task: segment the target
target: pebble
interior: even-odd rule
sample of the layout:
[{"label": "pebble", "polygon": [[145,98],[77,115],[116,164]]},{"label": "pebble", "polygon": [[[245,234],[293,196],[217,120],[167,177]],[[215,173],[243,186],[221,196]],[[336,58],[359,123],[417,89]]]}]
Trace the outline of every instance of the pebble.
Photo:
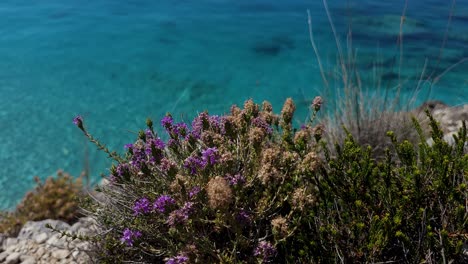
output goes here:
[{"label": "pebble", "polygon": [[20,258],[21,254],[17,252],[13,252],[15,253],[11,253],[5,260],[5,264],[15,264],[20,262]]}]

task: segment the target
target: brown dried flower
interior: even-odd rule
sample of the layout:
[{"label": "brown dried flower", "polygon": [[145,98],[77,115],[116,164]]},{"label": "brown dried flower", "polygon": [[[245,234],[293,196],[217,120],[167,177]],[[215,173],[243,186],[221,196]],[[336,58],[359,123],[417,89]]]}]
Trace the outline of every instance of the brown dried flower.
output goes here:
[{"label": "brown dried flower", "polygon": [[279,165],[278,163],[280,159],[282,152],[277,148],[268,148],[264,150],[262,154],[262,162],[263,164],[274,165]]},{"label": "brown dried flower", "polygon": [[216,178],[211,179],[208,183],[206,188],[210,207],[214,209],[224,209],[228,207],[232,200],[233,196],[232,191],[227,180],[219,176],[214,177]]},{"label": "brown dried flower", "polygon": [[280,178],[280,173],[275,167],[270,164],[264,164],[261,168],[258,174],[258,176],[261,180],[264,185],[268,185],[267,184]]},{"label": "brown dried flower", "polygon": [[222,135],[212,131],[203,131],[201,135],[201,139],[206,145],[211,146],[218,146],[222,144],[225,140]]},{"label": "brown dried flower", "polygon": [[288,97],[284,104],[281,113],[282,119],[285,125],[290,124],[291,124],[294,113],[296,108],[294,103],[292,99]]},{"label": "brown dried flower", "polygon": [[170,190],[174,193],[179,193],[181,192],[183,187],[185,187],[186,181],[186,177],[182,176],[184,175],[177,174],[175,177],[175,179],[171,182],[170,186]]},{"label": "brown dried flower", "polygon": [[311,138],[312,138],[312,131],[308,126],[307,128],[299,130],[295,135],[294,138],[294,143],[297,144],[305,144],[309,143]]},{"label": "brown dried flower", "polygon": [[250,129],[249,134],[249,141],[251,145],[258,146],[264,140],[265,136],[265,134],[264,129],[257,127],[253,127],[255,128]]},{"label": "brown dried flower", "polygon": [[298,189],[294,190],[291,200],[292,204],[297,207],[301,209],[305,207],[305,206],[312,205],[315,201],[315,200],[311,194],[308,194],[306,189],[304,188],[296,188]]},{"label": "brown dried flower", "polygon": [[290,168],[293,168],[300,157],[299,156],[296,152],[286,151],[281,155],[282,166]]},{"label": "brown dried flower", "polygon": [[287,219],[282,216],[279,216],[271,220],[271,224],[273,232],[275,235],[279,235],[281,237],[285,237],[288,233],[288,226]]},{"label": "brown dried flower", "polygon": [[255,117],[257,116],[259,112],[259,108],[257,104],[256,105],[252,99],[250,99],[246,101],[245,100],[244,107],[245,114],[251,117]]},{"label": "brown dried flower", "polygon": [[315,111],[319,111],[323,103],[323,101],[322,97],[318,96],[316,96],[313,101],[312,103],[312,107]]},{"label": "brown dried flower", "polygon": [[241,109],[236,105],[232,105],[230,111],[231,109],[231,114],[233,117],[238,116],[241,114]]},{"label": "brown dried flower", "polygon": [[303,172],[315,172],[319,166],[319,159],[316,153],[314,152],[309,152],[304,158],[301,165],[301,168]]},{"label": "brown dried flower", "polygon": [[262,106],[262,111],[271,113],[272,111],[273,113],[273,108],[270,102],[266,101],[263,101]]}]

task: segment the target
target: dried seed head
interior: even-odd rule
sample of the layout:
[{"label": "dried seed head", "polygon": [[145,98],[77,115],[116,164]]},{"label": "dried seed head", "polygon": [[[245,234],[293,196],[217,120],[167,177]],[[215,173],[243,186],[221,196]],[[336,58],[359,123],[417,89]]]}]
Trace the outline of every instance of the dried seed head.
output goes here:
[{"label": "dried seed head", "polygon": [[273,113],[273,108],[270,102],[266,101],[263,101],[262,106],[262,111],[271,113],[272,111]]},{"label": "dried seed head", "polygon": [[282,152],[277,148],[268,148],[264,150],[262,154],[262,162],[263,164],[274,165],[278,165]]},{"label": "dried seed head", "polygon": [[277,216],[279,217],[274,218],[271,222],[272,229],[274,234],[279,236],[281,237],[285,237],[288,233],[288,226],[287,219],[282,216]]},{"label": "dried seed head", "polygon": [[322,97],[318,96],[316,96],[313,101],[311,107],[312,105],[312,107],[315,111],[319,111],[323,103],[323,101]]},{"label": "dried seed head", "polygon": [[232,191],[227,180],[220,176],[216,176],[216,177],[210,180],[207,185],[206,189],[209,201],[210,207],[214,209],[226,209],[232,201],[233,196]]},{"label": "dried seed head", "polygon": [[283,106],[283,108],[281,112],[282,119],[285,124],[291,124],[292,120],[295,110],[295,105],[292,99],[290,98],[288,98],[285,102]]},{"label": "dried seed head", "polygon": [[318,125],[314,127],[312,132],[314,136],[317,140],[321,139],[325,131],[325,126],[322,124],[318,124]]},{"label": "dried seed head", "polygon": [[294,138],[294,142],[296,145],[301,144],[305,144],[309,143],[311,138],[312,138],[312,132],[311,128],[307,127],[304,129],[302,129],[296,132]]},{"label": "dried seed head", "polygon": [[261,168],[258,174],[258,176],[264,185],[266,185],[272,182],[275,182],[282,177],[279,171],[273,166],[269,164],[264,164]]},{"label": "dried seed head", "polygon": [[251,117],[255,117],[258,115],[259,109],[258,105],[254,103],[255,102],[251,99],[250,99],[246,101],[245,100],[244,107],[245,114]]},{"label": "dried seed head", "polygon": [[231,114],[233,117],[238,116],[241,114],[241,109],[236,105],[232,105],[230,110],[231,112]]},{"label": "dried seed head", "polygon": [[296,207],[300,209],[305,208],[303,207],[307,206],[311,205],[315,203],[315,199],[314,199],[313,195],[309,194],[305,188],[298,188],[296,189],[295,189],[292,195],[291,200],[292,204]]},{"label": "dried seed head", "polygon": [[320,164],[319,158],[315,152],[309,152],[304,158],[301,164],[301,168],[303,172],[307,173],[308,172],[315,172],[318,168]]},{"label": "dried seed head", "polygon": [[265,137],[265,133],[263,129],[258,127],[253,127],[255,128],[250,129],[249,134],[249,143],[255,146],[259,146],[261,144]]},{"label": "dried seed head", "polygon": [[225,140],[224,140],[223,136],[218,133],[211,131],[203,131],[200,137],[200,138],[206,145],[211,146],[218,146],[222,144]]},{"label": "dried seed head", "polygon": [[171,182],[170,187],[169,185],[171,191],[174,193],[180,193],[182,190],[182,188],[185,184],[185,179],[187,178],[182,175],[178,174],[174,177],[176,178]]},{"label": "dried seed head", "polygon": [[296,152],[286,151],[282,154],[281,158],[281,162],[283,167],[291,168],[295,167],[295,166],[297,162],[300,158],[298,154]]}]

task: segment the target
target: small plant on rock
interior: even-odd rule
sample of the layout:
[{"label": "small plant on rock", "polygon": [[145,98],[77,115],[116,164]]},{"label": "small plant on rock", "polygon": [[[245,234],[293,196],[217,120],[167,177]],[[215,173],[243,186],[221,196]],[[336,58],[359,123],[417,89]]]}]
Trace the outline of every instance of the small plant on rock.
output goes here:
[{"label": "small plant on rock", "polygon": [[83,187],[81,178],[74,179],[72,176],[62,171],[57,171],[57,178],[49,177],[43,182],[37,177],[33,178],[37,184],[34,189],[26,194],[14,212],[4,213],[0,220],[0,233],[5,233],[10,236],[15,236],[20,230],[24,223],[28,221],[38,221],[48,219],[55,219],[64,221],[68,223],[72,223],[76,221],[80,215],[78,198],[83,195]]}]

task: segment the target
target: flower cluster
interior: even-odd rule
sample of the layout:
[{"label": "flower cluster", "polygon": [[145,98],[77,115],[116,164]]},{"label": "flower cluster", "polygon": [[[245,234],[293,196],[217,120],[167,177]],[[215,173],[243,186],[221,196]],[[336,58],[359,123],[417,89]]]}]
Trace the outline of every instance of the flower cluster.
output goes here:
[{"label": "flower cluster", "polygon": [[187,256],[181,255],[180,256],[176,256],[168,259],[166,262],[166,264],[179,264],[188,263],[189,258]]},{"label": "flower cluster", "polygon": [[[111,173],[118,183],[110,185],[109,195],[122,203],[115,205],[120,211],[112,211],[106,208],[96,213],[110,230],[121,230],[124,222],[126,227],[120,240],[129,247],[138,239],[144,239],[145,254],[136,249],[124,251],[126,255],[117,260],[128,260],[137,259],[151,263],[182,263],[197,261],[202,263],[237,262],[273,261],[284,262],[284,253],[273,247],[286,235],[292,235],[294,230],[301,230],[304,202],[293,201],[293,192],[301,186],[312,191],[312,167],[319,166],[320,162],[312,163],[314,156],[306,154],[315,150],[312,138],[302,141],[301,149],[296,148],[291,121],[295,107],[291,99],[287,101],[280,116],[274,114],[271,104],[264,102],[262,108],[249,99],[242,108],[232,106],[230,114],[223,116],[213,115],[203,112],[194,118],[190,127],[185,123],[177,123],[169,113],[159,123],[169,138],[165,142],[156,134],[151,121],[147,121],[148,130],[141,130],[135,142],[125,145],[126,157],[111,168]],[[289,135],[278,129],[278,123],[287,124]],[[109,219],[119,219],[120,226],[109,223]],[[304,157],[310,157],[307,164],[303,164]],[[139,197],[129,202],[128,197]],[[310,136],[304,133],[300,138]],[[278,218],[280,214],[286,216]]]},{"label": "flower cluster", "polygon": [[145,214],[149,213],[151,210],[151,206],[150,201],[146,198],[142,198],[138,200],[137,200],[134,205],[133,207],[134,215],[138,215]]},{"label": "flower cluster", "polygon": [[169,226],[174,226],[178,224],[182,224],[186,222],[191,214],[192,214],[194,210],[193,205],[194,207],[194,202],[186,202],[183,207],[170,213],[167,222]]},{"label": "flower cluster", "polygon": [[124,243],[128,246],[133,246],[134,242],[134,240],[141,237],[142,235],[143,234],[139,231],[133,231],[127,228],[126,228],[123,233],[121,240]]},{"label": "flower cluster", "polygon": [[166,210],[166,208],[174,204],[175,204],[175,200],[171,197],[168,195],[162,195],[154,202],[153,209],[160,213],[164,213]]},{"label": "flower cluster", "polygon": [[261,258],[264,264],[272,260],[271,259],[275,256],[276,252],[276,248],[269,242],[265,241],[261,241],[256,248],[254,252],[254,256],[257,256]]}]

